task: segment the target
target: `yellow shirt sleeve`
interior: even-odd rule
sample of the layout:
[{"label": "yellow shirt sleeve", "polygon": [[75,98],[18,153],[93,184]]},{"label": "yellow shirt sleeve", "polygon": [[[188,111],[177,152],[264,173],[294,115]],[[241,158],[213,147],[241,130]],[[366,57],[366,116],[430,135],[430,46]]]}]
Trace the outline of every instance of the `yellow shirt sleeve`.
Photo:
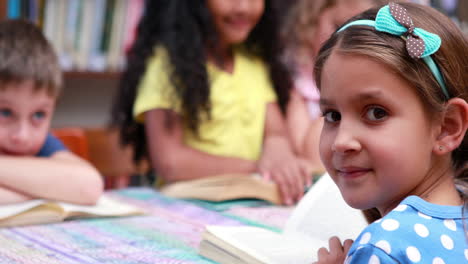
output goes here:
[{"label": "yellow shirt sleeve", "polygon": [[164,48],[157,47],[153,56],[149,58],[146,71],[143,76],[137,88],[137,94],[133,110],[133,115],[136,120],[140,122],[144,122],[144,112],[155,109],[170,109],[177,112],[181,112],[180,102],[175,95],[175,90],[169,76],[171,69],[167,52]]}]

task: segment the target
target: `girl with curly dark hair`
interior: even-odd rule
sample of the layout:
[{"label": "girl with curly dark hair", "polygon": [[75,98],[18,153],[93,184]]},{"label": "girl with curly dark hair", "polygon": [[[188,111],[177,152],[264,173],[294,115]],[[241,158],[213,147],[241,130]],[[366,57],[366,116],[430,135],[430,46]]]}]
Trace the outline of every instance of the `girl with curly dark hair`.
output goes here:
[{"label": "girl with curly dark hair", "polygon": [[123,75],[113,113],[113,124],[121,129],[123,143],[134,146],[136,160],[148,156],[152,167],[165,183],[230,173],[260,173],[278,183],[285,204],[292,204],[301,198],[305,185],[310,184],[310,169],[308,164],[293,153],[284,124],[283,116],[289,97],[291,83],[289,74],[279,57],[282,48],[278,40],[278,17],[274,2],[267,0],[152,0],[147,2],[145,13],[139,25],[135,42],[128,55],[127,68]]}]

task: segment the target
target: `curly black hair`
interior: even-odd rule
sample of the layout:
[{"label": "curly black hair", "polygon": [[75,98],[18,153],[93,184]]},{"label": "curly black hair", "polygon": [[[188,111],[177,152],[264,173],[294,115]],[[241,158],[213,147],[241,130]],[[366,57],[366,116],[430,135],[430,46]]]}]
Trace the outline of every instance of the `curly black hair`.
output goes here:
[{"label": "curly black hair", "polygon": [[[136,122],[133,116],[133,108],[139,83],[146,70],[148,61],[154,53],[154,47],[160,45],[167,50],[172,69],[170,79],[175,88],[175,95],[182,101],[182,116],[190,129],[197,133],[198,126],[203,117],[210,117],[210,85],[206,67],[207,55],[205,50],[214,48],[217,42],[217,35],[208,9],[204,0],[151,0],[146,2],[146,8],[137,28],[136,39],[127,55],[127,66],[122,74],[112,111],[111,126],[120,129],[121,141],[122,145],[133,145],[136,162],[147,155],[144,125]],[[283,47],[279,40],[279,23],[278,8],[273,0],[265,0],[265,8],[264,13],[244,44],[247,52],[262,59],[269,68],[269,72],[281,109],[284,114],[288,102],[291,85],[290,73],[280,59]]]}]

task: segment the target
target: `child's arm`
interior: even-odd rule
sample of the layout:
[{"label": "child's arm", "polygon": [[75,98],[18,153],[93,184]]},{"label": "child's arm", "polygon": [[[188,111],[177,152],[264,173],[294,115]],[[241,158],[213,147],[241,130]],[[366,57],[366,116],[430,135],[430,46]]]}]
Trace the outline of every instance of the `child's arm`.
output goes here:
[{"label": "child's arm", "polygon": [[309,164],[303,160],[296,157],[293,151],[287,132],[286,125],[277,103],[270,103],[267,107],[267,113],[265,125],[265,129],[264,144],[262,156],[259,162],[258,169],[262,174],[266,174],[279,185],[281,194],[286,204],[292,204],[300,199],[303,194],[305,186],[311,184],[311,168]]},{"label": "child's arm", "polygon": [[0,205],[5,204],[9,204],[22,202],[27,201],[33,199],[33,198],[20,192],[9,189],[3,186],[0,186]]},{"label": "child's arm", "polygon": [[286,123],[288,128],[288,132],[291,138],[292,146],[295,153],[300,154],[303,149],[306,136],[308,132],[311,121],[310,115],[307,110],[307,106],[305,100],[294,88],[291,93],[290,99],[288,103],[287,110]]},{"label": "child's arm", "polygon": [[304,97],[295,90],[291,91],[291,97],[287,109],[286,123],[288,128],[288,132],[291,139],[293,149],[296,155],[308,162],[311,166],[313,171],[319,173],[323,172],[324,168],[319,157],[319,141],[322,125],[323,127],[323,118],[319,117],[312,119],[307,107],[307,103]]},{"label": "child's arm", "polygon": [[101,177],[97,170],[86,161],[78,157],[74,154],[68,151],[58,151],[50,157],[45,158],[39,157],[24,157],[0,156],[0,186],[4,186],[8,190],[27,197],[50,199],[82,204],[94,204],[102,193],[103,189],[103,182]]},{"label": "child's arm", "polygon": [[[205,153],[192,148],[184,144],[183,139],[182,121],[178,115],[171,110],[155,109],[145,113],[145,124],[147,141],[149,145],[151,164],[164,179],[169,182],[174,181],[185,180],[229,173],[251,173],[256,171],[256,162],[243,159],[219,156]],[[170,121],[171,126],[169,129],[165,126]]]}]

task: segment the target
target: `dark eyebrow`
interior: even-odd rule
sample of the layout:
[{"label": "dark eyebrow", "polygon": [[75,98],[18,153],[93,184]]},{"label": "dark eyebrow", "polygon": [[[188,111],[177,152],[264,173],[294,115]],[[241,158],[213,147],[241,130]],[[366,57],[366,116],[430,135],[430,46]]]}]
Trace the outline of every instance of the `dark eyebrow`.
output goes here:
[{"label": "dark eyebrow", "polygon": [[352,96],[355,97],[351,99],[356,100],[363,101],[368,100],[381,98],[382,94],[382,91],[380,90],[370,90],[372,91],[368,91],[355,95],[357,96]]},{"label": "dark eyebrow", "polygon": [[[365,92],[354,95],[351,96],[351,100],[360,102],[365,101],[381,98],[382,96],[382,91],[380,90],[373,90],[369,91],[365,91]],[[318,104],[327,106],[331,105],[334,105],[334,103],[330,100],[326,98],[321,97]]]}]

